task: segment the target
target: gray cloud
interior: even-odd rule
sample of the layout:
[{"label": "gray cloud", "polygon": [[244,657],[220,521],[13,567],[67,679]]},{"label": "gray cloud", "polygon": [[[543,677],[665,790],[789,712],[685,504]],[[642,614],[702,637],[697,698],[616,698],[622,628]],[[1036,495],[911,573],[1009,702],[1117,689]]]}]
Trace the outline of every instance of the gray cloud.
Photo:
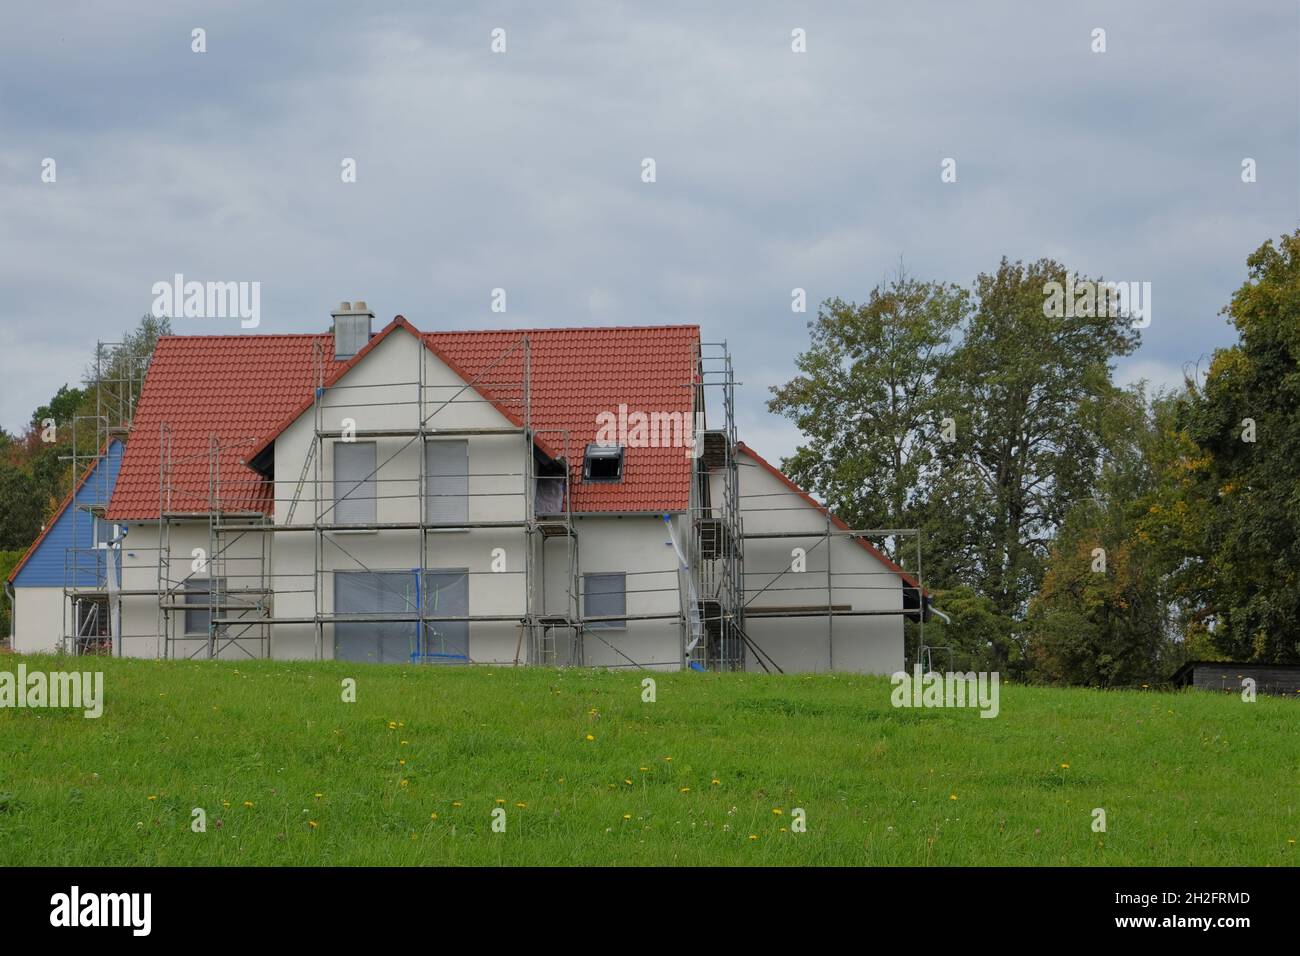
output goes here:
[{"label": "gray cloud", "polygon": [[[1280,2],[1051,5],[1026,2],[963,4],[614,4],[397,4],[376,12],[361,4],[175,4],[148,14],[130,4],[28,5],[11,13],[0,47],[0,285],[5,291],[0,424],[14,429],[63,382],[76,380],[97,338],[115,338],[149,308],[151,283],[180,271],[190,278],[261,281],[264,332],[324,329],[332,303],[363,296],[386,318],[401,312],[422,328],[700,322],[707,340],[729,340],[739,368],[741,431],[773,459],[794,450],[796,430],[765,412],[766,388],[791,376],[807,318],[789,313],[790,289],[861,299],[903,256],[914,274],[966,283],[1000,258],[1056,257],[1080,272],[1154,283],[1155,320],[1121,377],[1176,378],[1182,363],[1232,339],[1218,311],[1245,276],[1245,256],[1265,239],[1296,227],[1298,215],[1297,7]],[[235,331],[233,322],[177,320],[179,332]],[[509,53],[489,53],[489,30],[507,28]],[[490,289],[508,289],[508,315],[489,312]],[[57,185],[38,182],[43,156],[59,161]],[[939,161],[957,158],[958,184],[940,184]],[[1239,182],[1242,157],[1259,161],[1259,183]],[[808,54],[789,52],[791,28],[808,30]],[[208,30],[208,54],[190,53],[190,29]],[[339,182],[342,158],[358,160],[358,183]],[[640,183],[640,160],[655,157],[659,182]],[[1090,53],[1090,30],[1107,29],[1108,52]]]}]

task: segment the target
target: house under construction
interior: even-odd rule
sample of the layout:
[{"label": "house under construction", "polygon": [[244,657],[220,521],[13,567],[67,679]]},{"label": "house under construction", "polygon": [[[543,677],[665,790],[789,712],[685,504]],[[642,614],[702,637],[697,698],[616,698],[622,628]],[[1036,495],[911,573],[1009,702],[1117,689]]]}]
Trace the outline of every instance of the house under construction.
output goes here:
[{"label": "house under construction", "polygon": [[[725,344],[702,343],[696,326],[423,332],[399,316],[376,334],[366,303],[342,303],[327,334],[171,336],[160,339],[135,401],[97,417],[96,454],[74,467],[74,488],[59,517],[84,511],[95,518],[89,540],[37,542],[11,577],[15,649],[186,658],[342,659],[379,662],[473,663],[891,673],[903,667],[903,621],[923,619],[929,606],[919,581],[875,548],[870,539],[916,542],[914,531],[850,529],[737,438],[734,371]],[[59,594],[36,600],[23,574],[45,547],[64,550]]]}]

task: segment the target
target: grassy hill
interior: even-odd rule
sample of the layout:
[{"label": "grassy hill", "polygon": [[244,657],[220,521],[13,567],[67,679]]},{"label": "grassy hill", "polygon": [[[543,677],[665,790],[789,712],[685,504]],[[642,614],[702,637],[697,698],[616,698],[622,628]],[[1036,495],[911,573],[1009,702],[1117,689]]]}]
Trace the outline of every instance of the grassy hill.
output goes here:
[{"label": "grassy hill", "polygon": [[[97,721],[69,711],[0,709],[0,865],[425,864],[544,864],[1095,865],[1148,864],[1295,865],[1300,855],[1300,700],[1146,691],[1107,692],[1002,686],[1000,716],[983,720],[976,710],[895,710],[888,679],[838,675],[803,676],[656,674],[657,702],[642,702],[641,673],[266,662],[237,663],[6,657],[0,670],[90,668],[105,671],[106,712]],[[356,678],[357,702],[342,702],[341,682]],[[192,809],[206,811],[207,832],[191,832]],[[1106,811],[1107,833],[1092,832],[1093,808]],[[806,811],[807,832],[792,832],[793,808]],[[492,832],[492,811],[505,809],[506,832]]]}]

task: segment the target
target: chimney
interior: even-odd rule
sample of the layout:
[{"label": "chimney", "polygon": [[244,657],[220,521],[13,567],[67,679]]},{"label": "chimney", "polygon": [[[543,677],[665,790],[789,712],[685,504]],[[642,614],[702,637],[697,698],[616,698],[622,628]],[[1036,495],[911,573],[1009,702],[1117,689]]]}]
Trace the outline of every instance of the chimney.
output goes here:
[{"label": "chimney", "polygon": [[363,300],[359,300],[352,303],[345,301],[341,303],[338,310],[332,313],[334,346],[334,356],[336,360],[347,360],[356,355],[367,343],[372,333],[371,322],[374,317]]}]

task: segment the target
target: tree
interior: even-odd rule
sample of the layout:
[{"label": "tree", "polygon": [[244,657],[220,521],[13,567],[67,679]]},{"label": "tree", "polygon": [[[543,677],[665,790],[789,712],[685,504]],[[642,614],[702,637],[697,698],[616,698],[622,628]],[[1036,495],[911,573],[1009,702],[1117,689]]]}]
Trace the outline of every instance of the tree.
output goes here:
[{"label": "tree", "polygon": [[[936,605],[941,607],[951,620],[949,625],[937,616],[925,623],[925,644],[933,649],[930,663],[936,670],[946,670],[950,664],[957,671],[996,671],[1011,653],[1011,623],[997,611],[989,597],[978,593],[971,587],[965,584],[933,591]],[[914,657],[909,645],[907,653],[909,661]]]},{"label": "tree", "polygon": [[[862,305],[834,298],[824,302],[810,327],[811,346],[795,360],[801,374],[783,386],[774,387],[769,409],[796,422],[807,440],[782,466],[795,482],[813,492],[855,528],[904,527],[912,517],[915,499],[933,455],[939,429],[937,380],[953,334],[966,312],[967,294],[957,286],[918,281],[901,267],[892,279],[875,287]],[[879,542],[900,564],[911,559],[904,542],[885,540]]]},{"label": "tree", "polygon": [[[1119,392],[1111,380],[1114,359],[1132,351],[1139,341],[1129,316],[1095,302],[1057,311],[1045,307],[1050,283],[1069,284],[1065,267],[1048,259],[1026,265],[1003,258],[996,273],[979,275],[975,282],[976,307],[940,383],[956,424],[954,441],[940,445],[942,468],[935,497],[954,510],[930,515],[929,527],[969,551],[958,563],[967,568],[974,588],[991,599],[996,612],[1008,622],[1022,621],[1031,597],[1037,589],[1055,530],[1074,501],[1091,496],[1102,452],[1103,418]],[[1023,660],[1027,640],[1022,627],[1012,628],[1014,645],[998,655],[1002,666]]]},{"label": "tree", "polygon": [[42,525],[41,493],[36,481],[28,474],[7,464],[0,464],[0,550],[26,549],[40,532]]},{"label": "tree", "polygon": [[[10,634],[12,615],[12,607],[6,595],[0,597],[0,644],[7,643]],[[22,556],[25,551],[15,550],[0,550],[0,581],[7,580],[8,576]]]},{"label": "tree", "polygon": [[1208,512],[1182,588],[1217,649],[1233,659],[1282,663],[1300,662],[1300,233],[1268,241],[1248,258],[1248,277],[1224,311],[1241,336],[1238,344],[1215,352],[1205,381],[1184,410],[1183,424],[1203,454],[1188,479]]},{"label": "tree", "polygon": [[[977,638],[961,638],[968,659],[991,659],[998,668],[1025,671],[1027,639],[1023,623],[1030,599],[1038,589],[1054,534],[1074,501],[1091,497],[1104,451],[1105,419],[1120,393],[1111,380],[1114,359],[1132,351],[1139,341],[1130,317],[1095,294],[1099,284],[1075,281],[1074,286],[1093,293],[1058,310],[1049,307],[1049,284],[1071,285],[1064,266],[1046,259],[1026,265],[1002,259],[996,272],[977,276],[972,294],[952,285],[918,281],[902,272],[874,291],[864,306],[830,299],[811,326],[811,345],[796,361],[801,374],[775,391],[769,407],[796,422],[808,439],[784,465],[790,475],[858,527],[916,526],[922,530],[925,579],[972,590],[951,595],[967,605]],[[911,549],[894,547],[899,564],[911,564]]]},{"label": "tree", "polygon": [[1198,453],[1175,423],[1186,396],[1174,393],[1148,400],[1144,387],[1136,387],[1110,406],[1102,431],[1104,458],[1094,497],[1073,504],[1058,532],[1043,582],[1029,609],[1030,659],[1036,680],[1109,686],[1163,681],[1184,658],[1177,636],[1178,606],[1173,579],[1185,553],[1189,524],[1199,512],[1185,507],[1184,484],[1176,477]]},{"label": "tree", "polygon": [[[61,386],[50,400],[35,410],[23,435],[16,438],[0,432],[0,531],[0,547],[26,547],[67,496],[75,480],[85,474],[72,475],[72,460],[75,430],[76,458],[90,466],[105,435],[94,419],[99,418],[112,427],[127,424],[134,409],[144,373],[159,338],[171,332],[169,321],[145,315],[134,330],[125,334],[121,343],[106,347],[97,364],[87,366],[84,387]],[[46,421],[54,422],[53,441],[47,441]]]}]

